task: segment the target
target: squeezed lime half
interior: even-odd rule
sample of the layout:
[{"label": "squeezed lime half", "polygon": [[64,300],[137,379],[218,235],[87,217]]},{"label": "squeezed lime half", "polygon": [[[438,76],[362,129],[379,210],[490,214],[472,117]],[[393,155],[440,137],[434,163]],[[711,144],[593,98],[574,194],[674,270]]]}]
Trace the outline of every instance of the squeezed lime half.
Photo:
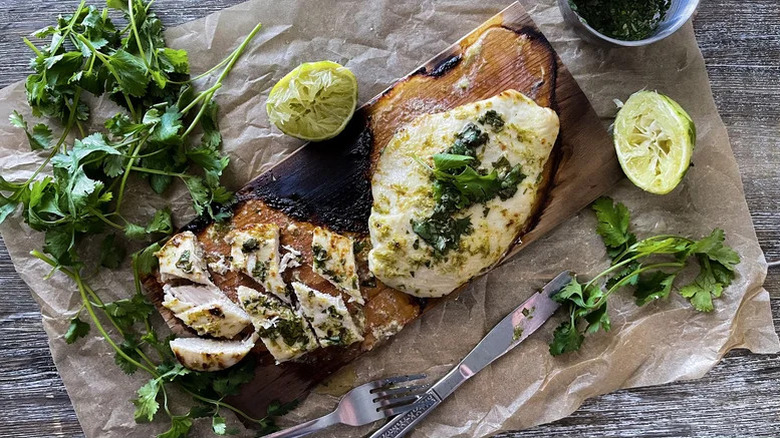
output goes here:
[{"label": "squeezed lime half", "polygon": [[696,140],[696,130],[694,122],[689,115],[677,102],[666,96],[653,91],[639,91],[631,96],[618,113],[614,127],[614,143],[619,161],[626,176],[637,186],[646,191],[656,194],[668,194],[681,182],[689,167]]},{"label": "squeezed lime half", "polygon": [[348,69],[334,62],[328,61],[322,61],[302,64],[283,77],[271,90],[266,107],[270,121],[286,134],[301,139],[311,141],[321,141],[335,137],[344,129],[353,115],[357,105],[358,87],[354,74]]}]

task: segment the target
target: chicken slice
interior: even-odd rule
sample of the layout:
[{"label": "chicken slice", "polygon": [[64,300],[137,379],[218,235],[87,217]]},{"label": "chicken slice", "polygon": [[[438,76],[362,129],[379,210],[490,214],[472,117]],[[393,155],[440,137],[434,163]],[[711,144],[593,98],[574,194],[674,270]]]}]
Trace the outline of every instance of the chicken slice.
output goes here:
[{"label": "chicken slice", "polygon": [[254,346],[258,336],[255,334],[249,338],[241,341],[228,341],[199,338],[178,338],[170,341],[170,347],[179,362],[188,369],[208,372],[224,370],[240,362]]},{"label": "chicken slice", "polygon": [[350,297],[350,301],[355,301],[362,306],[365,302],[360,291],[354,252],[354,245],[351,238],[333,233],[321,227],[316,227],[312,233],[312,246],[313,268],[316,273],[326,279],[341,291],[345,293]]},{"label": "chicken slice", "polygon": [[342,298],[322,293],[299,282],[294,282],[292,285],[299,302],[301,313],[312,326],[320,343],[323,347],[335,345],[344,346],[363,340],[361,333],[350,314]]},{"label": "chicken slice", "polygon": [[286,285],[281,275],[279,247],[280,243],[278,226],[273,224],[253,224],[230,232],[227,237],[227,241],[231,246],[231,265],[233,269],[242,270],[257,281],[270,293],[289,304],[291,300],[287,293]]},{"label": "chicken slice", "polygon": [[163,306],[171,310],[177,318],[189,327],[197,331],[200,336],[207,335],[216,337],[231,338],[243,331],[251,322],[249,315],[239,306],[231,301],[216,286],[199,286],[189,285],[173,287],[166,285],[164,289],[165,293]]},{"label": "chicken slice", "polygon": [[207,268],[207,263],[203,255],[203,250],[194,233],[189,231],[185,231],[174,236],[166,242],[164,246],[155,254],[159,262],[159,270],[162,282],[177,278],[186,279],[199,284],[212,284],[210,278]]},{"label": "chicken slice", "polygon": [[250,316],[253,324],[263,343],[276,360],[277,364],[298,358],[304,354],[319,347],[313,332],[304,318],[298,313],[274,297],[244,286],[239,286],[237,293],[241,304]]}]

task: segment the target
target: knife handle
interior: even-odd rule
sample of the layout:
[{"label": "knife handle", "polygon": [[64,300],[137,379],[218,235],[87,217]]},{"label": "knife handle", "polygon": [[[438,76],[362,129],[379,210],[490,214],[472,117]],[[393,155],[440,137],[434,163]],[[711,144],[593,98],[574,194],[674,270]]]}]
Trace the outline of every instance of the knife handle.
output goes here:
[{"label": "knife handle", "polygon": [[405,436],[418,423],[431,412],[437,405],[441,403],[441,399],[433,392],[427,392],[419,399],[414,403],[417,407],[397,417],[393,417],[387,424],[372,434],[370,438],[399,438]]}]

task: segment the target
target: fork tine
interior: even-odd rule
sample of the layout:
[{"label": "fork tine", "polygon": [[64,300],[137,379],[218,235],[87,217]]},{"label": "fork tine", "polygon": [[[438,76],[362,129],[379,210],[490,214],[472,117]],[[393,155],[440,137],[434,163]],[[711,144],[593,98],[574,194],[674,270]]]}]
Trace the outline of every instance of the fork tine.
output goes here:
[{"label": "fork tine", "polygon": [[407,396],[394,398],[384,399],[375,402],[382,406],[376,409],[379,411],[389,408],[393,408],[408,405],[413,403],[419,399],[418,395],[411,396]]},{"label": "fork tine", "polygon": [[422,392],[428,389],[431,386],[427,384],[423,384],[421,385],[412,385],[404,387],[393,388],[384,390],[378,389],[374,394],[377,398],[373,400],[376,401],[382,398],[410,393],[415,393]]},{"label": "fork tine", "polygon": [[388,378],[378,381],[380,388],[386,386],[403,382],[406,382],[423,379],[427,377],[425,374],[416,374],[414,375],[405,375]]},{"label": "fork tine", "polygon": [[417,407],[416,403],[406,405],[392,408],[388,409],[382,411],[386,417],[390,417],[394,416],[408,412]]}]

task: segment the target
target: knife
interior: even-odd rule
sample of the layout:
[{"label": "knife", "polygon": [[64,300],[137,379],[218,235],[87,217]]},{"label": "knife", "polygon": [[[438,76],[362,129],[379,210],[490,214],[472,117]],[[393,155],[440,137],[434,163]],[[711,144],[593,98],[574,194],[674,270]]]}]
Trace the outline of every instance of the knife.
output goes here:
[{"label": "knife", "polygon": [[393,418],[385,425],[369,437],[372,438],[394,438],[403,437],[468,379],[525,340],[548,320],[561,305],[551,297],[572,281],[571,273],[563,272],[545,285],[543,289],[524,302],[495,326],[463,360],[422,395],[415,403],[418,407],[406,413]]}]

